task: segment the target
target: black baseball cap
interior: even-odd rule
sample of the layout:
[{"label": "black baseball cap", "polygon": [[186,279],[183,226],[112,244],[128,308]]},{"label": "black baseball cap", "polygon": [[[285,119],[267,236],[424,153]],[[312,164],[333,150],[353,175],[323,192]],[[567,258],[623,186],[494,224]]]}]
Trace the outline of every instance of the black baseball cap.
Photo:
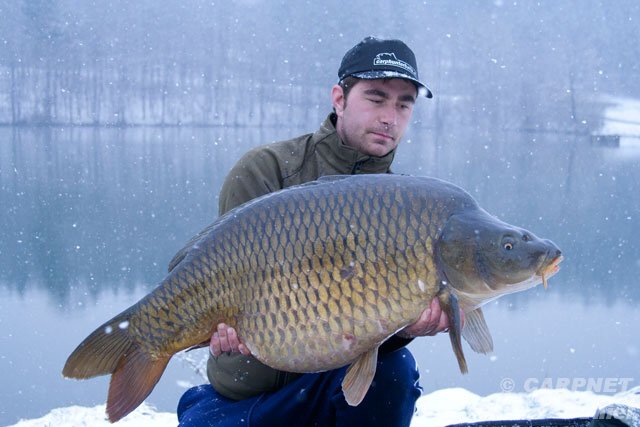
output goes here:
[{"label": "black baseball cap", "polygon": [[432,99],[432,93],[424,83],[420,83],[415,55],[405,43],[396,39],[380,39],[373,37],[366,37],[344,55],[338,72],[339,82],[350,76],[362,79],[400,78],[412,81],[416,86],[419,94]]}]

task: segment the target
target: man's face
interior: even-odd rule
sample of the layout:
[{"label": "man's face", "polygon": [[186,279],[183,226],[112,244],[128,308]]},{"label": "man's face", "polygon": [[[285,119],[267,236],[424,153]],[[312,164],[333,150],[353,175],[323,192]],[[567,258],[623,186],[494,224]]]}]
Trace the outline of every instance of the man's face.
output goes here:
[{"label": "man's face", "polygon": [[417,94],[416,86],[410,81],[395,78],[391,79],[360,80],[354,85],[348,95],[348,102],[345,101],[343,90],[339,85],[335,85],[332,90],[332,100],[338,118],[336,127],[337,131],[343,142],[365,154],[382,157],[397,147],[406,129],[412,114]]}]

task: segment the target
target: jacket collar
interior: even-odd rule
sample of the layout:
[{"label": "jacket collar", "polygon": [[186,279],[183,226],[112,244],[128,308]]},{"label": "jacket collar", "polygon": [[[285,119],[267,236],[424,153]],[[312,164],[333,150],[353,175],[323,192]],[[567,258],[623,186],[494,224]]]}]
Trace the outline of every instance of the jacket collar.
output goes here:
[{"label": "jacket collar", "polygon": [[395,149],[386,155],[381,157],[367,155],[345,144],[340,138],[337,133],[335,125],[337,118],[336,113],[331,113],[325,120],[318,131],[313,136],[314,144],[317,152],[324,160],[331,164],[338,174],[373,173],[385,173],[389,172],[395,153]]}]

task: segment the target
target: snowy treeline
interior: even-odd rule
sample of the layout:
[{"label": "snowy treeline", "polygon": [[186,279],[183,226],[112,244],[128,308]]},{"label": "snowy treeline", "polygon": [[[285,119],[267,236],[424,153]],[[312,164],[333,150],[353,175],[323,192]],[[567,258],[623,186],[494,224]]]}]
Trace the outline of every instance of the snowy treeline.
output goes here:
[{"label": "snowy treeline", "polygon": [[239,80],[217,80],[214,71],[174,63],[170,65],[163,64],[106,68],[97,66],[74,69],[55,69],[28,67],[0,68],[0,76],[6,76],[0,83],[0,97],[9,98],[0,104],[0,123],[16,125],[40,124],[114,126],[140,125],[251,126],[274,126],[286,121],[296,123],[315,123],[319,120],[312,106],[313,99],[327,99],[328,89],[311,85],[303,87],[273,83],[256,83],[250,86]]},{"label": "snowy treeline", "polygon": [[498,128],[572,131],[596,128],[593,95],[608,93],[631,96],[640,92],[640,70],[637,65],[640,7],[635,0],[621,0],[614,7],[604,0],[565,0],[550,2],[467,1],[463,7],[454,2],[428,1],[398,7],[395,2],[342,1],[308,2],[274,2],[263,0],[157,2],[153,0],[98,2],[78,0],[0,0],[0,124],[147,125],[219,125],[260,126],[317,123],[329,109],[329,88],[335,82],[338,65],[345,51],[368,34],[404,39],[415,50],[423,79],[431,86],[437,98],[416,116],[425,126],[469,125],[480,131]]}]

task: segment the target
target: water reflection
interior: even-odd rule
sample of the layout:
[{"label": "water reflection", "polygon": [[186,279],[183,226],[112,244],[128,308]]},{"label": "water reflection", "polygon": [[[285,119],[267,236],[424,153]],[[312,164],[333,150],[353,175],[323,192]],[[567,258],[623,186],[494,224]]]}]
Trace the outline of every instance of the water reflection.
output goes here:
[{"label": "water reflection", "polygon": [[161,278],[171,257],[188,238],[214,219],[217,213],[217,195],[225,172],[247,147],[262,137],[256,130],[236,130],[231,136],[227,131],[130,129],[126,130],[52,129],[43,128],[13,131],[2,130],[1,196],[3,228],[0,233],[1,280],[11,288],[23,291],[29,283],[53,294],[64,305],[71,288],[81,283],[97,293],[102,289],[124,287],[132,289],[136,282],[154,283]]},{"label": "water reflection", "polygon": [[[215,218],[218,192],[226,172],[243,152],[258,144],[303,132],[295,129],[219,128],[210,129],[148,128],[97,130],[82,128],[60,129],[0,129],[0,218],[4,226],[0,231],[0,280],[20,293],[29,285],[43,288],[63,304],[73,286],[82,283],[97,294],[104,288],[131,287],[137,282],[154,284],[163,276],[166,264],[183,242]],[[640,232],[637,215],[640,204],[640,157],[620,157],[621,150],[592,147],[587,141],[574,137],[507,133],[482,137],[461,131],[447,136],[446,145],[437,146],[423,142],[435,139],[430,131],[416,129],[399,151],[395,172],[438,176],[461,185],[475,196],[483,207],[508,222],[522,226],[557,242],[567,255],[561,274],[560,292],[596,298],[634,300],[640,295],[635,279],[640,271]]]},{"label": "water reflection", "polygon": [[[43,413],[53,407],[75,403],[92,404],[104,402],[106,379],[84,384],[61,382],[59,372],[68,353],[94,327],[136,300],[164,276],[168,262],[185,241],[216,217],[217,194],[227,171],[243,152],[256,145],[296,135],[314,129],[200,128],[66,129],[43,128],[0,128],[0,279],[1,325],[8,335],[1,344],[2,376],[11,384],[2,400],[13,403],[0,412],[0,423]],[[491,213],[554,240],[567,256],[560,273],[551,280],[551,290],[540,295],[537,291],[513,295],[486,313],[491,328],[504,345],[497,359],[478,358],[478,369],[463,380],[446,363],[454,363],[445,336],[414,343],[429,389],[444,385],[462,385],[478,392],[498,391],[492,382],[508,369],[514,376],[540,372],[568,373],[577,360],[590,367],[583,376],[598,372],[610,362],[610,352],[617,353],[608,374],[628,375],[638,349],[617,347],[616,342],[635,342],[634,325],[640,321],[632,309],[640,300],[637,278],[640,273],[640,228],[638,222],[640,159],[637,152],[594,147],[581,137],[508,133],[476,135],[471,129],[436,135],[434,130],[414,128],[398,152],[394,172],[438,176],[463,186]],[[181,389],[169,380],[164,392],[158,388],[150,400],[172,411]],[[555,360],[571,340],[581,353]],[[608,328],[606,348],[599,348],[594,336],[603,337],[598,325]],[[595,331],[576,341],[576,330],[588,323]],[[531,353],[526,362],[532,371],[517,371],[523,351]],[[550,322],[544,329],[530,329],[543,322]],[[528,352],[527,345],[544,352]],[[56,397],[50,390],[64,390]],[[491,316],[500,317],[492,325]]]}]

